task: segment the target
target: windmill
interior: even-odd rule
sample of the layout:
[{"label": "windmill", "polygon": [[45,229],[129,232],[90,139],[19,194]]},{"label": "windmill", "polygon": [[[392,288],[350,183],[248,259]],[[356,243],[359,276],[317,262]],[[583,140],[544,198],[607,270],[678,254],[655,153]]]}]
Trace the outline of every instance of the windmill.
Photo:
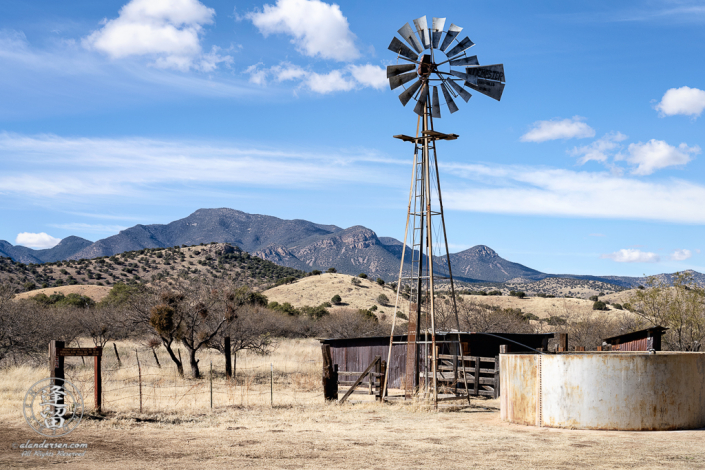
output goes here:
[{"label": "windmill", "polygon": [[[444,374],[439,381],[436,333],[435,279],[448,279],[456,330],[460,331],[453,278],[446,234],[436,147],[437,140],[457,140],[458,135],[441,133],[434,130],[433,120],[441,118],[441,104],[438,88],[451,115],[459,110],[455,100],[459,97],[467,103],[471,97],[470,89],[499,101],[503,93],[505,80],[503,64],[480,66],[476,56],[466,53],[475,44],[468,38],[458,39],[462,28],[454,24],[445,29],[446,18],[433,18],[430,30],[424,16],[413,21],[414,29],[407,23],[397,31],[403,40],[394,36],[388,48],[397,55],[397,64],[386,67],[391,90],[404,88],[398,98],[404,107],[413,99],[415,103],[413,110],[418,115],[416,136],[397,135],[393,137],[415,144],[408,209],[388,358],[390,365],[394,344],[406,344],[405,397],[421,396],[421,378],[423,377],[423,396],[437,406],[440,382],[442,391],[454,390],[455,396],[461,396],[457,389],[462,378],[468,402],[469,393],[459,332],[455,344],[447,344],[461,359],[453,368],[453,377],[448,380]],[[395,341],[394,335],[401,298],[409,299],[407,341]],[[434,239],[442,237],[440,243]]]}]

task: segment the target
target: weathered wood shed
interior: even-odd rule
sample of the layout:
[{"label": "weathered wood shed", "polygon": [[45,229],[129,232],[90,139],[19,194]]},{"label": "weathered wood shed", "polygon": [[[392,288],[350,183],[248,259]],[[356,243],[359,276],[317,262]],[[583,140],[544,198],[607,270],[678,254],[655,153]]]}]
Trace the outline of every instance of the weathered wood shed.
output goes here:
[{"label": "weathered wood shed", "polygon": [[[553,333],[545,334],[516,334],[496,333],[488,334],[482,333],[462,332],[460,336],[464,355],[493,358],[499,355],[500,345],[510,345],[511,352],[531,352],[535,349],[542,348],[546,351],[549,339],[553,337]],[[330,345],[332,363],[337,365],[339,371],[363,371],[374,359],[376,355],[387,361],[390,336],[379,337],[348,338],[342,339],[322,339],[320,343]],[[403,379],[406,373],[407,357],[407,344],[394,344],[390,363],[387,366],[389,377],[389,388],[403,388]],[[454,343],[457,343],[457,333],[440,332],[435,335],[440,354],[452,354]],[[394,343],[404,343],[408,340],[406,335],[398,335],[393,338]],[[422,341],[423,333],[417,347],[422,349],[426,346]],[[424,368],[421,363],[423,354],[419,354],[420,370]],[[419,384],[414,380],[414,386]]]},{"label": "weathered wood shed", "polygon": [[646,351],[650,349],[657,351],[661,351],[661,337],[668,328],[658,326],[608,338],[602,340],[606,343],[612,345],[612,351]]}]

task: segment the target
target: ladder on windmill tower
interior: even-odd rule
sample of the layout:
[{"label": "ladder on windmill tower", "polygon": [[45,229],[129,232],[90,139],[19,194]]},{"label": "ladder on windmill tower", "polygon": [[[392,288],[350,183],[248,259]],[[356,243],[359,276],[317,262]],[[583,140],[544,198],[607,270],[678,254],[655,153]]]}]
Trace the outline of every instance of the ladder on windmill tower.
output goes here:
[{"label": "ladder on windmill tower", "polygon": [[[406,223],[387,364],[391,365],[392,350],[395,345],[406,345],[405,373],[402,382],[405,398],[416,398],[436,406],[443,399],[470,398],[468,379],[472,377],[466,369],[465,356],[469,355],[461,341],[455,290],[448,247],[436,147],[438,140],[451,141],[457,139],[458,135],[441,133],[434,130],[433,119],[441,117],[439,87],[451,114],[459,110],[452,98],[460,96],[466,103],[471,96],[464,86],[500,101],[504,86],[503,64],[480,66],[476,56],[468,56],[465,51],[475,44],[467,37],[460,41],[456,38],[462,29],[453,24],[445,31],[445,18],[434,18],[430,31],[425,16],[414,20],[415,30],[407,23],[397,31],[413,50],[395,37],[388,48],[397,54],[398,64],[386,67],[391,90],[404,86],[399,98],[404,107],[413,98],[416,102],[414,112],[418,115],[416,136],[398,135],[394,137],[414,145],[412,172]],[[436,280],[447,279],[450,292],[452,313],[450,326],[446,314],[440,326],[436,301]],[[409,305],[406,341],[395,340],[398,310],[405,301]],[[444,335],[442,342],[437,339],[438,326],[455,329],[458,335]],[[391,367],[387,367],[382,395],[389,398],[387,385]],[[435,54],[445,53],[446,61],[436,60]],[[459,66],[465,67],[465,73],[452,68]],[[404,84],[418,79],[407,88]]]}]

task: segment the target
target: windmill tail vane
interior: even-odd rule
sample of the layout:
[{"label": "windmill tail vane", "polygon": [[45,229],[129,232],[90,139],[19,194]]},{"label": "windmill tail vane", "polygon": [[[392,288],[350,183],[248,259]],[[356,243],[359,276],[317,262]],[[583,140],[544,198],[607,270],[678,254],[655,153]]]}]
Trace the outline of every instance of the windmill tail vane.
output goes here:
[{"label": "windmill tail vane", "polygon": [[[446,232],[436,146],[437,141],[453,141],[458,135],[441,133],[434,129],[433,120],[441,117],[441,105],[445,104],[451,114],[459,110],[455,100],[459,97],[467,103],[471,97],[470,89],[500,102],[504,90],[505,77],[503,64],[480,65],[477,57],[466,52],[475,45],[468,37],[458,39],[463,28],[453,24],[445,28],[446,18],[433,18],[430,30],[424,15],[413,21],[414,27],[407,23],[397,31],[401,39],[394,36],[388,49],[397,55],[397,64],[387,66],[387,77],[392,90],[404,88],[398,96],[403,106],[415,100],[414,112],[419,116],[416,136],[400,134],[393,137],[414,144],[411,185],[390,341],[387,364],[391,362],[392,350],[396,345],[406,345],[406,362],[402,382],[403,394],[391,395],[387,388],[390,367],[386,371],[382,395],[388,399],[423,399],[437,407],[439,400],[466,399],[469,404],[471,395],[480,396],[479,383],[471,374],[461,339],[455,291]],[[438,324],[435,296],[436,284],[445,286],[450,291],[452,302],[451,323]],[[408,312],[407,333],[398,337],[396,312]],[[445,335],[441,342],[436,335],[439,328],[458,331],[458,335]]]}]

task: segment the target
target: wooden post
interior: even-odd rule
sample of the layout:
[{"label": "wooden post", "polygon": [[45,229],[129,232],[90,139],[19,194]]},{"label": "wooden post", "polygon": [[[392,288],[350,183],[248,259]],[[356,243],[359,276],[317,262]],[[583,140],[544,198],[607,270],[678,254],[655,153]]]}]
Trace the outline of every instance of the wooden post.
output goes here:
[{"label": "wooden post", "polygon": [[500,396],[500,359],[498,354],[495,358],[494,382],[494,394],[493,398],[498,399]]},{"label": "wooden post", "polygon": [[122,364],[121,363],[120,357],[115,343],[113,343],[114,350],[118,364],[118,367],[121,367]]},{"label": "wooden post", "polygon": [[585,347],[583,346],[577,346],[576,349],[576,351],[580,352],[584,352],[585,351]]},{"label": "wooden post", "polygon": [[480,377],[480,359],[479,357],[475,357],[474,386],[475,395],[479,397]]},{"label": "wooden post", "polygon": [[559,333],[558,336],[558,352],[567,352],[568,350],[568,334],[566,333]]},{"label": "wooden post", "polygon": [[324,344],[322,345],[323,367],[322,381],[324,396],[325,401],[338,400],[338,392],[337,373],[334,369],[332,361],[331,350],[330,345]]},{"label": "wooden post", "polygon": [[[63,386],[65,377],[64,366],[64,357],[58,355],[57,350],[64,348],[64,341],[52,340],[49,345],[49,368],[50,376],[52,379],[52,385],[57,386]],[[64,404],[63,396],[59,396],[57,400],[57,404]]]},{"label": "wooden post", "polygon": [[597,346],[597,351],[601,351],[603,350],[602,346]]},{"label": "wooden post", "polygon": [[102,413],[102,348],[96,348],[99,350],[98,353],[94,358],[94,363],[95,367],[94,374],[94,393],[95,409],[97,413]]},{"label": "wooden post", "polygon": [[226,379],[230,380],[232,377],[231,351],[231,338],[228,336],[223,339],[223,347],[225,359],[225,373]]},{"label": "wooden post", "polygon": [[384,395],[384,391],[386,387],[385,379],[387,370],[387,362],[383,360],[381,362],[379,382],[379,402],[383,402]]},{"label": "wooden post", "polygon": [[135,351],[138,368],[139,391],[140,408],[140,412],[141,414],[143,410],[142,405],[142,385],[141,368],[137,351]]},{"label": "wooden post", "polygon": [[505,344],[501,345],[500,346],[500,354],[508,354],[510,351],[510,346]]}]

